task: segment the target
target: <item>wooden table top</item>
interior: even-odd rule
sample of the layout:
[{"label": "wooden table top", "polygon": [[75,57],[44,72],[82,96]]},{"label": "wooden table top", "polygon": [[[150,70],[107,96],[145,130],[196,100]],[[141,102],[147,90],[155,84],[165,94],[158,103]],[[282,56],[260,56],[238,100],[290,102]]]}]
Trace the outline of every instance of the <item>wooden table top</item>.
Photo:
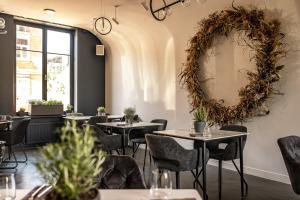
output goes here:
[{"label": "wooden table top", "polygon": [[[229,131],[214,129],[215,130],[210,130],[210,132],[209,133],[205,135],[201,135],[191,131],[187,130],[170,130],[158,131],[154,131],[154,134],[162,135],[167,136],[185,139],[193,140],[206,141],[222,139],[227,138],[239,137],[244,135],[248,135],[250,133],[241,132]],[[192,134],[196,134],[196,136],[194,135]]]}]

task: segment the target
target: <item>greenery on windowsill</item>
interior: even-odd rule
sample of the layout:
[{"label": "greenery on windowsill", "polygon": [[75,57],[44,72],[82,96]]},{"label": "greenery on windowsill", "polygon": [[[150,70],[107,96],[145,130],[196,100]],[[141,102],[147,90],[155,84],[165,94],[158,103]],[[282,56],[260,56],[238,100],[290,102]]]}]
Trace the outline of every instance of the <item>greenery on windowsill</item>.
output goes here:
[{"label": "greenery on windowsill", "polygon": [[44,101],[46,100],[30,100],[29,103],[31,105],[63,105],[62,101],[54,100]]}]

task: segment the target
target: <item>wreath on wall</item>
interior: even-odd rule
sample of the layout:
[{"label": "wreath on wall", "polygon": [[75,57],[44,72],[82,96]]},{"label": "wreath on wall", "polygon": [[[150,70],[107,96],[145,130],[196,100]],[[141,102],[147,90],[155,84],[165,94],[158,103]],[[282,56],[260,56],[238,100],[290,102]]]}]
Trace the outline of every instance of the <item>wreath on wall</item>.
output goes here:
[{"label": "wreath on wall", "polygon": [[[193,110],[202,105],[208,112],[208,119],[211,123],[224,124],[238,122],[242,122],[249,117],[256,116],[261,108],[265,106],[265,101],[269,98],[271,94],[281,94],[274,88],[273,83],[279,81],[281,77],[279,73],[284,66],[277,64],[280,59],[286,56],[286,52],[283,41],[284,34],[280,32],[280,22],[275,19],[270,19],[266,17],[263,10],[255,9],[249,10],[242,7],[235,7],[232,5],[233,9],[229,10],[225,10],[211,14],[208,18],[201,21],[198,31],[191,39],[189,48],[187,50],[187,60],[182,71],[179,75],[181,83],[187,88]],[[246,43],[255,53],[251,60],[255,60],[256,68],[255,72],[247,71],[247,76],[249,80],[249,84],[239,90],[239,103],[234,106],[225,106],[223,101],[209,98],[205,91],[204,82],[208,80],[203,78],[204,70],[203,72],[204,65],[198,61],[205,57],[208,51],[213,45],[216,38],[222,36],[228,36],[233,30],[239,33],[243,33],[248,40]]]}]

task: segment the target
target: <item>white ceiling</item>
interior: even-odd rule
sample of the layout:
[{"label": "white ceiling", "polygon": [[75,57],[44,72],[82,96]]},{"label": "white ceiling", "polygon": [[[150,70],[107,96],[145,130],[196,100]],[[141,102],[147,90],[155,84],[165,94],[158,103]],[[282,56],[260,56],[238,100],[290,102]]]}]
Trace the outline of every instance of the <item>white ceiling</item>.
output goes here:
[{"label": "white ceiling", "polygon": [[[100,5],[101,0],[0,0],[0,11],[2,11],[9,14],[16,15],[28,18],[32,18],[52,22],[84,28],[92,30],[93,19],[101,16],[104,14],[106,17],[111,18],[114,16],[114,5],[122,5],[118,9],[118,15],[119,21],[124,22],[128,14],[130,15],[134,12],[145,13],[146,16],[148,14],[139,3],[144,0],[103,0],[103,4],[104,12]],[[48,15],[42,11],[46,8],[50,8],[56,10],[56,15]]]}]

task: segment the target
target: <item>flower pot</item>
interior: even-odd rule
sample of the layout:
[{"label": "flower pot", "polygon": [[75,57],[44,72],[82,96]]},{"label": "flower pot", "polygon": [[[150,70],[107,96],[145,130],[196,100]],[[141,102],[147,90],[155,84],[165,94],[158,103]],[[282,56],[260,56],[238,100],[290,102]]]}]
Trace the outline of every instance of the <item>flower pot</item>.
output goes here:
[{"label": "flower pot", "polygon": [[99,112],[98,111],[97,116],[106,116],[106,113],[104,112]]},{"label": "flower pot", "polygon": [[125,119],[126,123],[131,124],[133,124],[133,120],[134,116],[125,116]]},{"label": "flower pot", "polygon": [[29,115],[35,116],[48,115],[62,115],[63,113],[63,105],[35,105],[29,104],[28,111]]},{"label": "flower pot", "polygon": [[[78,199],[83,200],[101,200],[101,198],[99,190],[95,189],[91,189],[89,192],[79,197],[81,198]],[[44,197],[43,197],[40,199],[47,200],[65,200],[59,196],[53,191],[51,192]]]},{"label": "flower pot", "polygon": [[206,122],[204,122],[194,121],[194,126],[195,132],[200,133],[202,134],[204,131],[206,124]]}]

